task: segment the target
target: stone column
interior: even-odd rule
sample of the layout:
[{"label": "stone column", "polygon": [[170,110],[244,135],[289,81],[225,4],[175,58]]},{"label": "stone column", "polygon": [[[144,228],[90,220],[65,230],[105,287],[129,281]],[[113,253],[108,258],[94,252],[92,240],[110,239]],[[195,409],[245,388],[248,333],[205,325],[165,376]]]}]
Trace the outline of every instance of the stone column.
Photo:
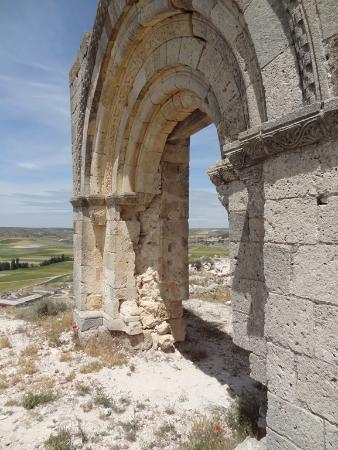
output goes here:
[{"label": "stone column", "polygon": [[106,218],[105,201],[103,196],[97,195],[95,196],[79,196],[72,199],[74,210],[74,293],[76,303],[75,308],[75,319],[79,326],[80,331],[85,331],[91,328],[102,324],[102,319],[100,312],[102,305],[102,259],[104,246]]},{"label": "stone column", "polygon": [[144,197],[136,194],[119,194],[107,196],[106,200],[107,206],[107,226],[104,256],[104,299],[103,310],[107,319],[105,323],[108,328],[112,330],[120,330],[125,332],[129,335],[135,335],[142,334],[142,326],[140,320],[140,314],[137,303],[137,294],[135,274],[135,252],[139,241],[140,225],[138,218],[139,210],[144,208]]}]

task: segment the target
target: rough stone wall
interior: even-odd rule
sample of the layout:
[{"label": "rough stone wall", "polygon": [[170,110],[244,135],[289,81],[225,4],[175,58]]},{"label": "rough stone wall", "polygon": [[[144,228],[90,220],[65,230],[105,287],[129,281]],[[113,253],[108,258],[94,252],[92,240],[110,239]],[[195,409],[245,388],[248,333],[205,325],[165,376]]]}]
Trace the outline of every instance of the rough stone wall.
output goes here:
[{"label": "rough stone wall", "polygon": [[[230,149],[228,157],[232,164],[224,163],[209,172],[216,185],[220,198],[229,211],[231,256],[233,261],[233,274],[232,292],[234,339],[237,344],[250,351],[251,376],[268,387],[267,443],[269,449],[332,449],[338,447],[338,301],[338,237],[337,232],[338,206],[337,176],[338,172],[337,101],[330,101],[321,110],[318,104],[309,116],[307,109],[300,111],[297,118],[294,114],[287,130],[275,123],[270,123],[262,133],[243,141],[237,146],[238,150]],[[240,157],[241,153],[250,152],[253,140],[259,141],[272,156],[260,156],[255,164]],[[290,139],[285,139],[286,131]]]},{"label": "rough stone wall", "polygon": [[264,164],[265,220],[264,262],[266,283],[269,294],[266,307],[265,334],[267,341],[267,379],[269,391],[268,427],[268,440],[271,448],[299,448],[303,449],[338,448],[338,367],[338,329],[338,255],[337,224],[338,216],[337,199],[338,141],[306,147],[301,150],[279,156]]}]

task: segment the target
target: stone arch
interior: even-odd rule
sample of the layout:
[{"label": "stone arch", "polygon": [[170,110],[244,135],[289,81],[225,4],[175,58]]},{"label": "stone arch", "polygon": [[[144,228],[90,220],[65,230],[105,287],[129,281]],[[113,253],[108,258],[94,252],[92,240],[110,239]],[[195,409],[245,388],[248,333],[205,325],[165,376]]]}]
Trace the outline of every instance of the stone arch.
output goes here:
[{"label": "stone arch", "polygon": [[[189,134],[212,122],[216,125],[220,144],[220,160],[208,173],[230,215],[230,248],[233,274],[234,342],[249,351],[252,377],[269,387],[271,412],[268,418],[268,448],[325,448],[324,443],[300,442],[291,425],[285,431],[284,420],[274,420],[282,409],[292,418],[297,410],[321,435],[331,429],[330,440],[338,420],[329,409],[322,410],[319,399],[332,397],[332,354],[330,318],[337,317],[336,299],[329,295],[338,288],[330,279],[338,279],[338,268],[332,265],[336,236],[329,226],[334,217],[324,210],[329,201],[336,202],[334,178],[337,168],[337,104],[338,79],[335,60],[338,38],[338,3],[333,0],[121,0],[100,0],[92,33],[85,36],[70,76],[72,107],[73,159],[74,163],[75,275],[76,319],[81,332],[103,325],[110,329],[143,336],[145,344],[164,347],[184,338],[181,301],[187,296],[186,252]],[[328,266],[332,277],[325,282],[331,288],[322,298],[315,285],[310,290],[302,284],[302,276],[307,277],[308,254],[315,245],[324,267]],[[317,403],[306,396],[305,374],[310,368],[308,357],[327,379],[328,393],[317,393]],[[282,301],[297,319],[298,333],[279,308]],[[318,266],[313,266],[318,283],[327,276]],[[278,383],[280,366],[287,375],[285,383]],[[181,257],[176,262],[172,259],[175,252]],[[313,315],[324,319],[314,322]]]}]

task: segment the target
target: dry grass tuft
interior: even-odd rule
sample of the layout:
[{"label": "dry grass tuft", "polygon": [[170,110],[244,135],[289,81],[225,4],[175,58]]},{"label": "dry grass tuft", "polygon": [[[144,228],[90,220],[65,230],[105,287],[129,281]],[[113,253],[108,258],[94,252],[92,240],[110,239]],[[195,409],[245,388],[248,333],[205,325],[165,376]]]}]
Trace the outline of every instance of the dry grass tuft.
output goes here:
[{"label": "dry grass tuft", "polygon": [[259,436],[257,426],[258,412],[257,405],[245,403],[238,398],[233,403],[229,411],[215,410],[212,418],[204,418],[194,423],[190,434],[185,444],[179,450],[232,450],[248,436]]},{"label": "dry grass tuft", "polygon": [[21,355],[22,357],[35,356],[37,355],[39,350],[37,346],[33,344],[29,344],[21,353]]},{"label": "dry grass tuft", "polygon": [[3,349],[7,348],[11,348],[12,346],[10,342],[10,341],[7,336],[0,336],[0,350]]},{"label": "dry grass tuft", "polygon": [[120,366],[126,364],[128,360],[126,349],[123,348],[123,341],[117,336],[112,337],[112,335],[108,332],[103,332],[94,337],[90,338],[84,345],[83,350],[90,356],[100,358],[103,366],[107,367]]},{"label": "dry grass tuft", "polygon": [[71,371],[65,378],[66,382],[71,382],[76,378],[76,374],[75,371]]},{"label": "dry grass tuft", "polygon": [[67,352],[63,352],[60,357],[59,360],[61,362],[69,362],[73,360],[73,357],[71,353]]},{"label": "dry grass tuft", "polygon": [[57,347],[61,345],[60,338],[61,333],[65,331],[70,330],[73,322],[73,312],[69,310],[64,312],[59,313],[57,316],[49,317],[44,320],[42,320],[37,323],[41,328],[44,333],[48,339],[51,346]]},{"label": "dry grass tuft", "polygon": [[91,389],[90,386],[77,382],[75,386],[77,392],[79,396],[85,396],[90,394],[91,393]]},{"label": "dry grass tuft", "polygon": [[53,389],[55,385],[55,383],[54,379],[47,376],[44,376],[34,381],[32,384],[34,388],[35,389],[36,389],[40,392],[49,391]]},{"label": "dry grass tuft", "polygon": [[0,374],[0,390],[3,390],[8,388],[9,386],[9,382],[7,376],[6,376],[2,374]]},{"label": "dry grass tuft", "polygon": [[22,383],[22,376],[18,374],[15,374],[10,377],[10,385],[13,386],[14,386],[20,383],[21,381]]},{"label": "dry grass tuft", "polygon": [[81,367],[79,371],[81,372],[79,373],[86,374],[100,371],[101,370],[103,366],[101,362],[97,361],[93,361]]},{"label": "dry grass tuft", "polygon": [[31,359],[20,358],[18,362],[18,366],[20,367],[19,374],[24,375],[32,375],[38,372],[38,368],[37,368],[35,360]]}]

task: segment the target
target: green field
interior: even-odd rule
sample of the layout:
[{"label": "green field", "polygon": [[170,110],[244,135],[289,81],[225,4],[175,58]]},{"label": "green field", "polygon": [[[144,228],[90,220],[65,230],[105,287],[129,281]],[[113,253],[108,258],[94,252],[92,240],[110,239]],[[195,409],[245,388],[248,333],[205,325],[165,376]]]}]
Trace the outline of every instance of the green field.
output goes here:
[{"label": "green field", "polygon": [[22,269],[0,272],[0,292],[9,291],[42,283],[48,282],[52,277],[63,276],[72,272],[73,261],[58,263],[47,266],[30,268],[28,269]]},{"label": "green field", "polygon": [[63,254],[71,257],[73,253],[72,230],[68,229],[36,229],[14,228],[0,228],[0,261],[10,261],[19,257],[20,262],[25,262],[37,266],[26,269],[21,269],[6,271],[0,271],[0,292],[9,291],[38,284],[47,282],[53,277],[61,277],[72,272],[73,261],[62,262],[41,267],[38,265],[41,261],[49,259],[53,256],[59,256]]},{"label": "green field", "polygon": [[0,239],[0,261],[10,261],[14,258],[19,258],[21,262],[35,263],[36,264],[53,256],[58,256],[63,254],[67,256],[72,256],[73,252],[73,244],[71,239],[62,239],[54,237],[47,237],[35,238],[23,237],[21,238],[12,238]]},{"label": "green field", "polygon": [[227,247],[222,247],[204,246],[200,245],[202,246],[189,246],[189,258],[190,260],[194,260],[199,258],[208,257],[221,256],[219,257],[227,256],[229,255],[229,251]]}]

